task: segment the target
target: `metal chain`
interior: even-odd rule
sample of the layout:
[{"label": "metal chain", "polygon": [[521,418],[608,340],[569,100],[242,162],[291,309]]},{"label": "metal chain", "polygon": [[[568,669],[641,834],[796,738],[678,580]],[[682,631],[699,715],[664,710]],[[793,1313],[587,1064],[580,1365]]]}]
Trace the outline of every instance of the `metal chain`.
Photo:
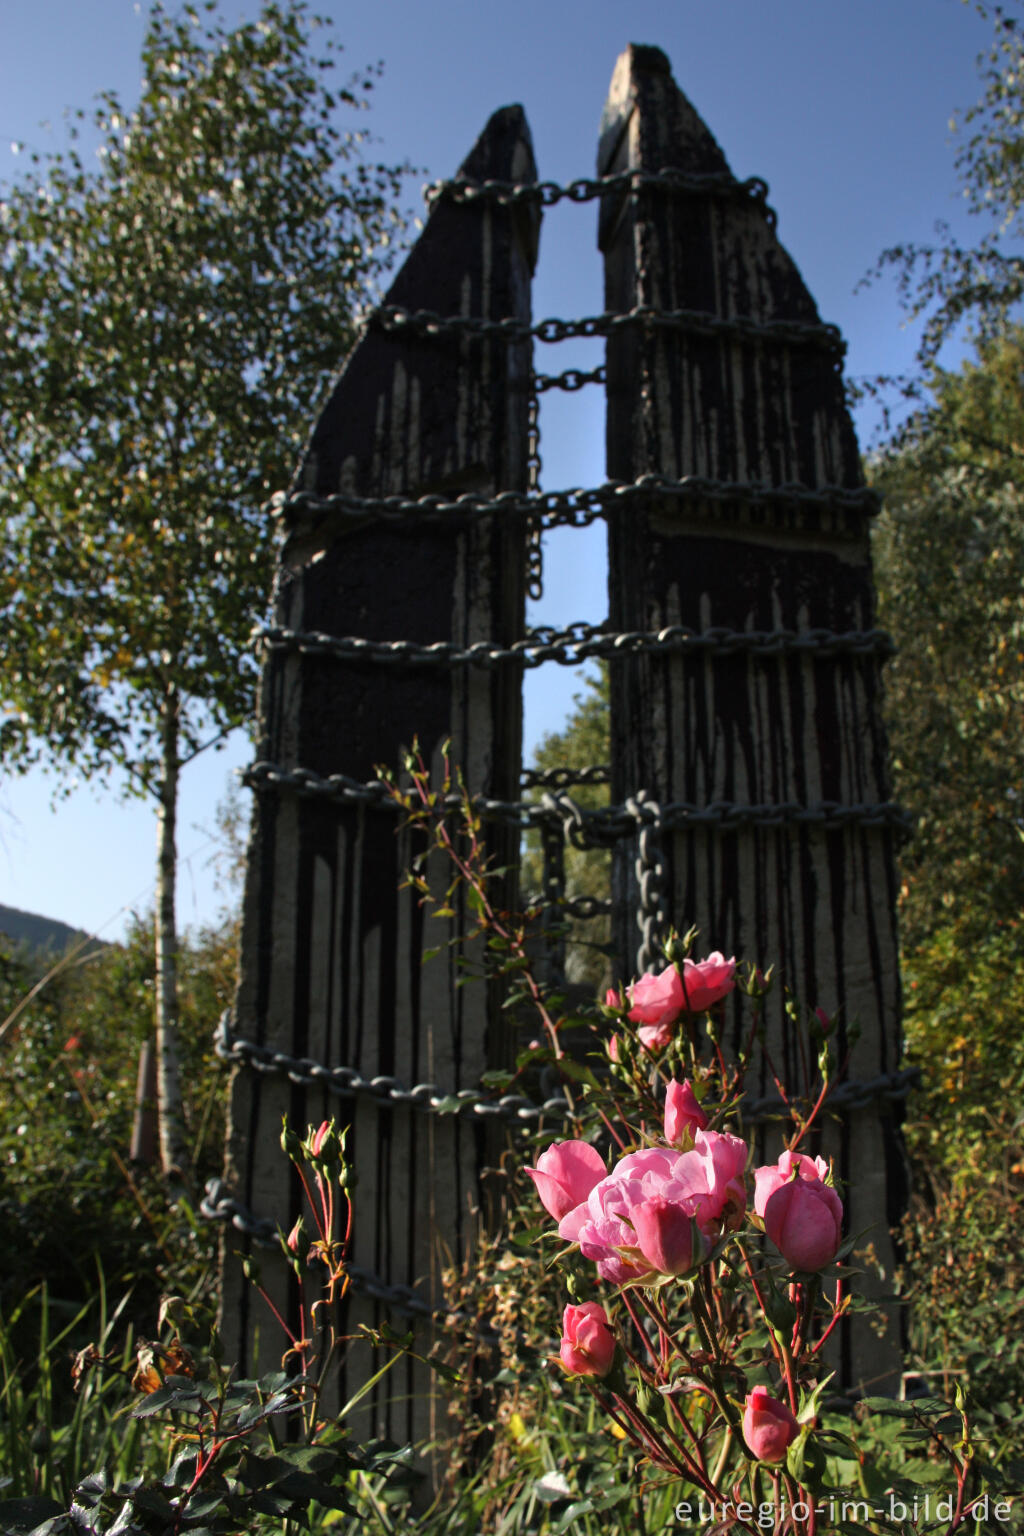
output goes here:
[{"label": "metal chain", "polygon": [[227,1011],[221,1018],[215,1038],[215,1052],[220,1059],[233,1063],[241,1063],[261,1073],[284,1075],[297,1085],[317,1087],[342,1098],[358,1097],[371,1099],[382,1105],[406,1104],[418,1109],[439,1114],[468,1115],[476,1119],[496,1119],[521,1128],[529,1127],[546,1118],[565,1118],[569,1108],[562,1094],[539,1105],[520,1095],[506,1095],[497,1099],[478,1089],[463,1089],[446,1093],[433,1084],[421,1083],[410,1089],[393,1076],[381,1075],[369,1078],[349,1067],[330,1068],[310,1058],[298,1058],[245,1039],[233,1033]]},{"label": "metal chain", "polygon": [[[433,1083],[416,1084],[411,1090],[389,1075],[368,1078],[348,1067],[328,1067],[309,1058],[298,1057],[260,1045],[233,1034],[227,1014],[219,1022],[214,1048],[219,1058],[266,1075],[286,1076],[295,1085],[316,1087],[342,1098],[360,1098],[376,1102],[380,1106],[407,1105],[427,1113],[499,1120],[523,1132],[550,1118],[563,1123],[575,1113],[563,1095],[551,1096],[540,1105],[522,1096],[508,1095],[496,1100],[479,1090],[467,1089],[444,1095]],[[865,1109],[878,1100],[894,1102],[905,1098],[921,1078],[920,1068],[912,1067],[866,1080],[848,1080],[833,1090],[824,1102],[831,1109]],[[788,1113],[787,1105],[778,1094],[745,1101],[741,1108],[744,1120],[758,1120]]]},{"label": "metal chain", "polygon": [[816,487],[793,483],[733,482],[702,476],[687,476],[677,480],[651,471],[630,482],[608,482],[599,487],[542,492],[534,497],[510,490],[491,495],[469,492],[454,498],[432,493],[413,499],[399,495],[384,497],[363,497],[341,492],[325,495],[307,491],[277,494],[269,503],[272,515],[289,519],[327,514],[355,519],[397,522],[408,519],[418,525],[427,521],[522,513],[539,515],[544,526],[586,526],[633,500],[661,494],[682,501],[717,505],[732,502],[752,506],[803,506],[873,516],[881,505],[877,493],[865,487],[846,487],[832,484]]},{"label": "metal chain", "polygon": [[729,173],[694,173],[668,166],[656,172],[640,170],[625,171],[598,178],[580,178],[564,186],[550,181],[526,183],[489,179],[482,182],[454,179],[436,181],[424,187],[424,196],[430,208],[441,199],[467,204],[486,200],[503,206],[532,201],[550,208],[564,199],[574,203],[582,203],[624,191],[655,190],[690,196],[716,196],[747,201],[760,206],[771,227],[775,226],[777,215],[767,203],[768,185],[762,178],[753,177],[740,182]]},{"label": "metal chain", "polygon": [[[661,831],[680,831],[697,827],[728,831],[751,825],[767,828],[818,826],[829,831],[853,825],[908,833],[913,823],[907,812],[893,802],[843,804],[829,801],[811,805],[789,802],[754,805],[720,801],[704,806],[675,801],[661,807],[657,824]],[[582,808],[563,792],[546,792],[540,802],[504,801],[475,795],[470,804],[485,819],[505,822],[525,830],[557,817],[571,843],[578,848],[612,846],[619,838],[634,835],[639,817],[629,804]],[[357,804],[398,811],[404,811],[380,782],[363,783],[338,772],[326,777],[304,768],[287,769],[267,761],[258,761],[247,770],[242,781],[257,792],[291,792],[308,798]],[[439,803],[443,809],[457,810],[463,801],[453,793]]]},{"label": "metal chain", "polygon": [[[538,511],[534,510],[527,516],[526,535],[526,578],[527,596],[532,600],[539,600],[543,595],[543,521]],[[527,484],[528,494],[535,504],[539,496],[541,471],[539,402],[535,381],[527,403],[528,416],[527,435]]]},{"label": "metal chain", "polygon": [[520,777],[520,784],[524,789],[540,787],[551,788],[567,788],[573,785],[601,785],[611,783],[611,769],[605,765],[594,765],[584,768],[559,767],[547,769],[524,770]]},{"label": "metal chain", "polygon": [[603,364],[590,371],[571,368],[557,375],[535,374],[532,380],[534,392],[538,394],[554,389],[558,389],[569,392],[577,392],[587,385],[596,384],[604,385],[607,381],[607,370]]},{"label": "metal chain", "polygon": [[[498,1339],[499,1333],[460,1309],[434,1309],[414,1288],[400,1284],[388,1284],[371,1272],[354,1263],[346,1263],[345,1272],[355,1289],[364,1295],[411,1315],[427,1317],[441,1324],[468,1323],[479,1338]],[[267,1218],[259,1218],[246,1206],[231,1195],[227,1185],[220,1177],[208,1179],[199,1207],[199,1214],[206,1220],[230,1224],[238,1231],[251,1238],[257,1246],[270,1249],[280,1249],[280,1236],[277,1226]]]},{"label": "metal chain", "polygon": [[727,317],[693,309],[661,310],[649,305],[639,305],[630,310],[568,320],[552,317],[533,324],[514,316],[495,318],[456,314],[447,316],[428,309],[411,310],[395,305],[382,305],[370,313],[365,324],[391,332],[433,336],[444,334],[494,336],[517,342],[532,337],[549,345],[580,337],[592,338],[611,335],[624,328],[673,329],[698,338],[726,338],[740,342],[772,342],[780,344],[819,347],[833,354],[837,362],[844,356],[847,346],[836,324],[783,319],[758,321],[748,317]]},{"label": "metal chain", "polygon": [[544,940],[543,957],[543,976],[547,981],[565,976],[566,940],[564,924],[566,893],[565,845],[561,825],[555,820],[548,820],[540,826],[542,862],[542,897]]},{"label": "metal chain", "polygon": [[840,655],[887,657],[895,650],[891,637],[882,630],[835,632],[823,629],[804,631],[739,631],[721,627],[700,632],[683,625],[668,626],[659,631],[612,632],[602,625],[594,626],[578,622],[562,630],[544,628],[528,631],[523,639],[504,647],[482,640],[465,647],[453,642],[375,641],[353,636],[334,636],[318,631],[297,631],[282,627],[266,627],[258,633],[258,641],[268,650],[293,651],[336,660],[400,665],[453,667],[467,665],[487,668],[510,662],[529,670],[550,662],[576,667],[591,658],[607,658],[661,651],[728,656],[746,654],[758,660],[804,653],[820,660]]},{"label": "metal chain", "polygon": [[646,791],[640,790],[635,797],[627,799],[626,807],[636,818],[639,830],[638,851],[635,868],[638,891],[636,918],[642,938],[636,956],[637,975],[644,975],[652,968],[668,929],[668,916],[663,904],[665,867],[655,829],[662,825],[661,810],[657,802],[649,798]]}]

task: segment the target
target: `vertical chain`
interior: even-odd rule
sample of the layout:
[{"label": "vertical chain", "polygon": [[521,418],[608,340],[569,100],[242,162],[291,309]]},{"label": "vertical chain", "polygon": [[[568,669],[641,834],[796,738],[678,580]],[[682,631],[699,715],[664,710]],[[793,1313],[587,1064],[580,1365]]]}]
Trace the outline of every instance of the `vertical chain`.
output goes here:
[{"label": "vertical chain", "polygon": [[[531,383],[531,392],[528,399],[527,452],[527,493],[536,497],[540,488],[540,475],[542,464],[540,453],[539,399],[535,377]],[[543,568],[542,523],[539,514],[531,514],[527,521],[526,573],[528,597],[532,600],[539,600],[543,594]]]},{"label": "vertical chain", "polygon": [[637,922],[641,937],[636,960],[637,975],[643,975],[652,968],[661,950],[661,944],[667,934],[667,919],[663,904],[663,882],[665,870],[655,829],[660,822],[660,807],[655,801],[648,799],[646,791],[640,790],[633,803],[642,813],[638,841],[638,855],[635,866],[639,895]]},{"label": "vertical chain", "polygon": [[565,980],[565,916],[561,906],[566,894],[565,849],[565,832],[560,821],[545,819],[540,828],[542,851],[542,886],[544,906],[543,926],[546,933],[544,959],[548,983],[557,986]]}]

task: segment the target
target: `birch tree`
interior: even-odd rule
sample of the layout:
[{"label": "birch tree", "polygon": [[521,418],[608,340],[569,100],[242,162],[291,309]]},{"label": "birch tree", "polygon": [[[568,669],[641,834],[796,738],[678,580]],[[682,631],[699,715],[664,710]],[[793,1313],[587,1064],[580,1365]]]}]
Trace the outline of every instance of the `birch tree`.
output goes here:
[{"label": "birch tree", "polygon": [[273,535],[265,501],[289,479],[325,373],[339,364],[353,336],[355,316],[389,259],[402,171],[369,162],[357,124],[373,74],[335,86],[336,46],[301,0],[267,1],[256,20],[226,30],[213,3],[173,15],[155,4],[144,37],[142,97],[133,111],[104,94],[95,113],[97,160],[86,166],[80,146],[81,113],[63,153],[30,156],[27,175],[3,190],[0,222],[0,758],[16,770],[41,759],[92,776],[120,766],[133,791],[152,800],[158,820],[157,1015],[162,1169],[173,1183],[187,1170],[179,1106],[176,1022],[176,814],[180,774],[198,752],[252,715],[257,664],[249,639],[270,595]]}]

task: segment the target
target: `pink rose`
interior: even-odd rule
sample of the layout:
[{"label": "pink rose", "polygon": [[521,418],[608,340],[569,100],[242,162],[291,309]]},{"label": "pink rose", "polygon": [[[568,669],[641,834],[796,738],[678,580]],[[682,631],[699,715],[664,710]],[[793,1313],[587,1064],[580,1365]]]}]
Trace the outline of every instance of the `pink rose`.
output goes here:
[{"label": "pink rose", "polygon": [[666,1141],[671,1145],[678,1146],[685,1142],[691,1146],[695,1131],[707,1129],[708,1119],[702,1110],[689,1080],[681,1082],[673,1080],[667,1086],[664,1116],[664,1132]]},{"label": "pink rose", "polygon": [[659,1194],[630,1210],[630,1218],[640,1252],[654,1270],[662,1274],[681,1276],[698,1267],[709,1252],[709,1248],[693,1217],[687,1213],[684,1205],[671,1201]]},{"label": "pink rose", "polygon": [[767,1235],[792,1269],[807,1272],[818,1270],[833,1261],[841,1241],[843,1207],[837,1192],[822,1181],[827,1168],[822,1160],[784,1152],[776,1168],[766,1167],[756,1171],[755,1213],[762,1217]]},{"label": "pink rose", "polygon": [[798,1434],[799,1426],[789,1407],[771,1396],[765,1388],[758,1386],[746,1397],[742,1423],[744,1438],[749,1449],[758,1460],[771,1463],[782,1461],[788,1447]]},{"label": "pink rose", "polygon": [[604,1310],[599,1304],[591,1302],[577,1306],[570,1304],[565,1307],[563,1318],[563,1335],[560,1347],[560,1358],[565,1371],[575,1375],[590,1375],[602,1378],[608,1375],[612,1367],[616,1346]]},{"label": "pink rose", "polygon": [[644,975],[632,984],[628,990],[631,1007],[627,1016],[631,1022],[643,1025],[668,1027],[675,1022],[686,1005],[682,982],[678,970],[671,964],[667,969],[658,975]]},{"label": "pink rose", "polygon": [[[742,1220],[746,1204],[742,1179],[748,1148],[741,1139],[727,1134],[697,1130],[693,1149],[682,1153],[670,1148],[650,1148],[624,1156],[612,1171],[592,1188],[585,1202],[565,1215],[558,1225],[563,1242],[578,1242],[583,1256],[597,1263],[599,1277],[617,1286],[644,1276],[664,1258],[680,1262],[683,1223],[688,1231],[691,1218],[706,1237],[713,1240]],[[633,1220],[635,1211],[660,1199],[679,1212],[670,1218],[662,1205],[639,1217],[640,1229]],[[689,1268],[703,1258],[691,1250]]]},{"label": "pink rose", "polygon": [[558,1222],[586,1200],[591,1190],[607,1175],[603,1159],[593,1146],[579,1139],[552,1144],[538,1159],[537,1167],[525,1169],[535,1183],[539,1197],[546,1210]]},{"label": "pink rose", "polygon": [[684,958],[683,965],[682,986],[684,994],[684,1006],[690,1013],[699,1013],[708,1009],[734,988],[736,963],[735,958],[726,960],[720,952],[714,952],[704,960],[696,962]]},{"label": "pink rose", "polygon": [[618,1011],[622,1009],[622,997],[618,988],[610,988],[606,990],[605,1005],[606,1009]]}]

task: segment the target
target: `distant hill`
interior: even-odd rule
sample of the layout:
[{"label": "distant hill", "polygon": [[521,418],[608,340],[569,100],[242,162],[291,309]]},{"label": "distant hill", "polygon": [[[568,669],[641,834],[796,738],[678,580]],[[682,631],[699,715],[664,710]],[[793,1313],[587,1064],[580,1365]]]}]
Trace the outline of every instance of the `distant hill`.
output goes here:
[{"label": "distant hill", "polygon": [[[61,955],[69,948],[81,942],[87,935],[60,921],[39,915],[0,905],[0,934],[6,935],[17,944],[23,944],[34,951],[51,951],[55,957]],[[106,947],[98,940],[93,940],[94,945],[99,948]]]}]

